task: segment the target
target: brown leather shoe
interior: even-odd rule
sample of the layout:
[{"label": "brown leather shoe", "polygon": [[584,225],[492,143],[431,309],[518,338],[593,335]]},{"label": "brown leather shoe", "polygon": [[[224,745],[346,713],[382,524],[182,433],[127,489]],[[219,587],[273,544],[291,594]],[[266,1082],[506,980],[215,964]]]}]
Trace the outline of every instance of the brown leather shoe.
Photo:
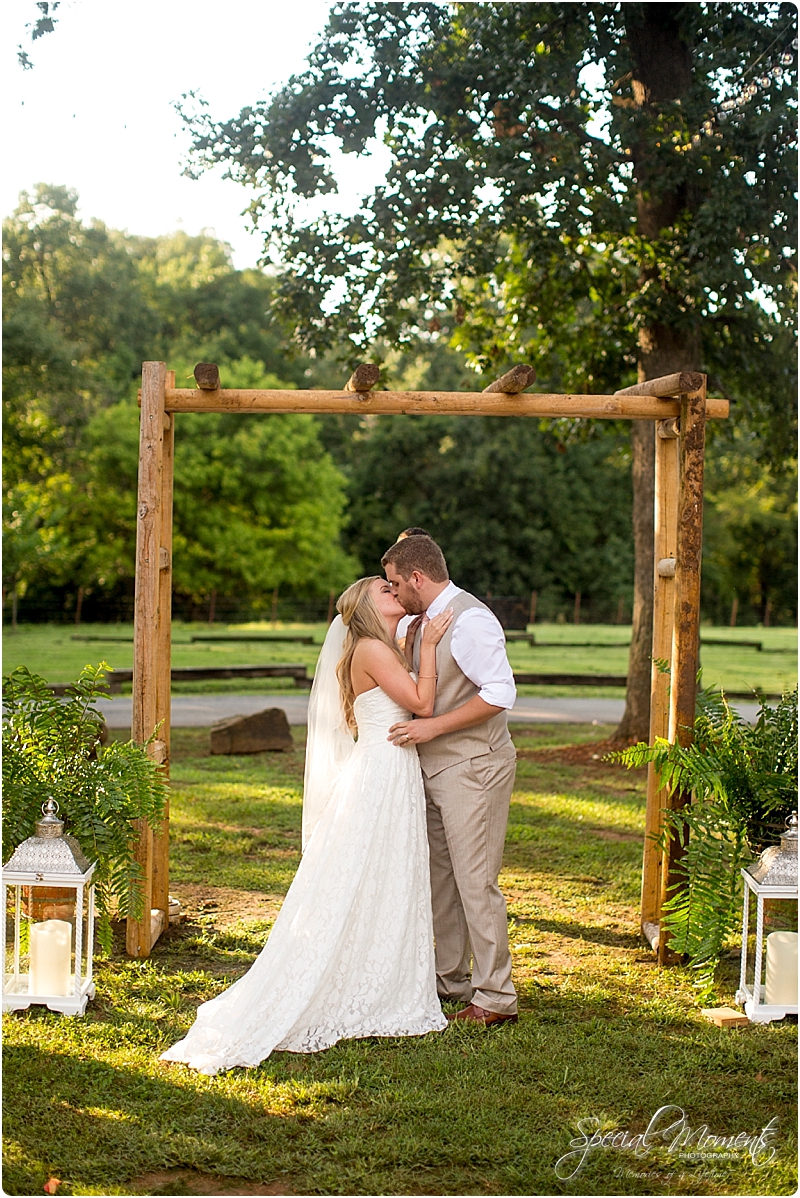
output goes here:
[{"label": "brown leather shoe", "polygon": [[505,1023],[518,1023],[518,1014],[502,1014],[487,1010],[473,1003],[471,1003],[456,1014],[449,1014],[445,1017],[452,1022],[456,1021],[478,1023],[488,1027],[498,1026]]}]

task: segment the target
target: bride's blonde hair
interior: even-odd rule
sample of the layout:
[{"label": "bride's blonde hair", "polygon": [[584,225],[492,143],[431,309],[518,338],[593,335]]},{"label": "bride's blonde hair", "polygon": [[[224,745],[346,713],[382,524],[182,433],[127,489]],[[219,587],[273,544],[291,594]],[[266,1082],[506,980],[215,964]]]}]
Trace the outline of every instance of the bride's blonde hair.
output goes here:
[{"label": "bride's blonde hair", "polygon": [[395,639],[391,635],[371,593],[371,585],[380,576],[369,576],[359,580],[346,589],[340,597],[336,606],[347,629],[343,652],[337,667],[337,676],[340,687],[345,718],[349,728],[355,731],[357,726],[353,711],[355,697],[351,674],[352,657],[359,641],[366,638],[380,641],[390,647],[406,670],[411,670]]}]

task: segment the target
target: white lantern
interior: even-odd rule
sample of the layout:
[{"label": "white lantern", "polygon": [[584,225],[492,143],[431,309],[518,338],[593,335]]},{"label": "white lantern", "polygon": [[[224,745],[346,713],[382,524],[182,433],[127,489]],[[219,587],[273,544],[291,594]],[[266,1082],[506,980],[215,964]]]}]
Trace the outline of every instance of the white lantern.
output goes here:
[{"label": "white lantern", "polygon": [[58,805],[51,797],[43,807],[43,818],[36,823],[36,833],[19,845],[2,871],[3,900],[2,905],[4,958],[2,1010],[24,1009],[35,1003],[69,1015],[84,1015],[88,999],[95,995],[92,973],[94,929],[94,863],[89,863],[76,839],[63,834],[64,822],[57,817]]},{"label": "white lantern", "polygon": [[[776,932],[767,937],[766,980],[762,981],[764,970],[764,903],[766,899],[793,902],[796,907],[798,900],[798,813],[792,813],[787,820],[787,831],[781,835],[781,845],[766,848],[758,861],[741,871],[745,883],[744,894],[740,984],[735,998],[751,1021],[765,1023],[798,1013],[797,988],[797,932]],[[756,896],[755,948],[752,978],[748,976],[749,901],[751,892]]]}]

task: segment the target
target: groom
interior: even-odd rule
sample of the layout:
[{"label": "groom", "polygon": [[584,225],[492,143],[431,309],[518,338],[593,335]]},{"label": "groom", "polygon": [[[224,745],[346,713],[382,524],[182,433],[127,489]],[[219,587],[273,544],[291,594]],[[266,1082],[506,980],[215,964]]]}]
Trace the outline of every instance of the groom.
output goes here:
[{"label": "groom", "polygon": [[517,999],[512,982],[505,901],[498,885],[511,794],[515,776],[515,752],[508,730],[507,712],[514,706],[516,692],[501,625],[484,604],[451,582],[441,548],[429,536],[409,535],[392,546],[381,558],[388,582],[405,610],[414,617],[406,636],[406,653],[415,669],[419,668],[419,633],[428,619],[451,608],[455,619],[437,647],[437,689],[433,716],[396,724],[389,731],[393,744],[417,746],[425,785],[438,991],[441,1000],[461,1000],[469,1004],[452,1018],[491,1026],[517,1020]]}]

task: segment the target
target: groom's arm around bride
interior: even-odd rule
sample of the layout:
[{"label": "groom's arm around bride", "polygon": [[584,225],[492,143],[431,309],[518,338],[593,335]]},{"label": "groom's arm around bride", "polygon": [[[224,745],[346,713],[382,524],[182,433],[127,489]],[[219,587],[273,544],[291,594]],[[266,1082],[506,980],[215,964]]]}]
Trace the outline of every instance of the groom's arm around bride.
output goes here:
[{"label": "groom's arm around bride", "polygon": [[497,886],[515,771],[515,752],[508,730],[508,712],[515,703],[515,686],[500,624],[484,603],[451,583],[441,548],[427,536],[412,535],[392,546],[381,559],[389,582],[407,613],[416,616],[407,633],[406,651],[416,669],[425,622],[447,608],[453,609],[453,621],[436,648],[437,688],[433,716],[392,726],[390,737],[396,744],[416,744],[425,783],[438,989],[441,999],[463,1001],[470,1005],[456,1016],[491,1024],[516,1017],[516,996],[512,983],[505,900]]}]

